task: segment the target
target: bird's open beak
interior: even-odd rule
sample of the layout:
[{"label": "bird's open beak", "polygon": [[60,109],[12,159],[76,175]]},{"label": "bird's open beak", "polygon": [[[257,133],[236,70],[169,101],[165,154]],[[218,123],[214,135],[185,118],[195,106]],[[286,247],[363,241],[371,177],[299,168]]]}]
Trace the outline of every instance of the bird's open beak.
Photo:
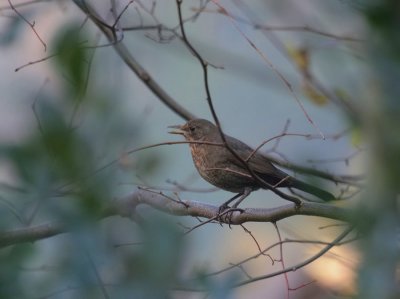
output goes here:
[{"label": "bird's open beak", "polygon": [[184,132],[181,125],[171,125],[173,126],[168,126],[168,128],[176,129],[168,132],[168,133],[173,134],[185,135],[184,134]]}]

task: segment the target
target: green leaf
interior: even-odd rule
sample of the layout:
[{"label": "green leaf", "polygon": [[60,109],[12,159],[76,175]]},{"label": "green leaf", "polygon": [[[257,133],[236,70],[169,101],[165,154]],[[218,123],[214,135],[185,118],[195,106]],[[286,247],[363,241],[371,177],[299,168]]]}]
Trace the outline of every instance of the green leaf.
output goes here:
[{"label": "green leaf", "polygon": [[72,25],[61,31],[54,42],[54,46],[57,54],[57,59],[56,60],[62,72],[66,72],[67,79],[71,81],[72,89],[79,93],[84,88],[85,82],[85,70],[87,65],[86,61],[86,52],[82,45],[86,41],[85,36],[81,29],[77,25]]}]

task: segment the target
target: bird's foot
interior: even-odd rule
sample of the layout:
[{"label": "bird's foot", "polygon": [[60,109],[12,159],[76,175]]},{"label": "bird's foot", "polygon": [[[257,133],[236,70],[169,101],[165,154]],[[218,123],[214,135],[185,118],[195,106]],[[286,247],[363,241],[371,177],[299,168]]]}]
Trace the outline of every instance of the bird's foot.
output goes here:
[{"label": "bird's foot", "polygon": [[232,218],[235,212],[237,211],[243,214],[244,210],[240,208],[238,208],[234,205],[233,207],[229,207],[229,206],[224,204],[220,206],[218,210],[218,215],[217,219],[221,222],[219,223],[227,223],[231,229],[231,224],[233,224]]},{"label": "bird's foot", "polygon": [[218,215],[220,218],[222,214],[227,210],[231,208],[227,203],[222,204],[221,206],[219,206],[218,211]]},{"label": "bird's foot", "polygon": [[296,202],[295,205],[295,210],[298,211],[300,210],[303,205],[303,203],[301,200],[300,202]]}]

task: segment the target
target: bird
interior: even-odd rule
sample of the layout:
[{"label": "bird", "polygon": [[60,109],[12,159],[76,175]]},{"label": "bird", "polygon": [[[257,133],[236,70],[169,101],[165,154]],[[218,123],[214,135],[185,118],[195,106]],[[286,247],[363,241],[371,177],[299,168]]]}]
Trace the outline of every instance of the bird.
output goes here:
[{"label": "bird", "polygon": [[241,201],[253,191],[260,189],[293,188],[300,190],[313,195],[324,201],[331,201],[336,199],[331,193],[299,180],[279,169],[273,164],[267,156],[258,151],[256,151],[245,143],[233,137],[224,134],[224,138],[228,146],[226,146],[221,135],[222,133],[216,125],[209,121],[204,119],[193,119],[182,125],[169,126],[169,128],[176,129],[168,133],[182,135],[189,144],[193,161],[195,166],[201,177],[211,184],[221,189],[238,194],[223,204],[225,208],[232,201],[240,197],[232,207],[237,207]]}]

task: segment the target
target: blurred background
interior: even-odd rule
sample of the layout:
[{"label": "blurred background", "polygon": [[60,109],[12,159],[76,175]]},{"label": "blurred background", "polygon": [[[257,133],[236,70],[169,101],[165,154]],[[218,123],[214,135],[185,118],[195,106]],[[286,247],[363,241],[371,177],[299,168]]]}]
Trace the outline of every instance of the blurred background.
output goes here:
[{"label": "blurred background", "polygon": [[[0,249],[0,298],[207,298],[342,298],[362,296],[361,287],[367,294],[368,286],[376,277],[371,266],[361,262],[367,258],[394,275],[376,282],[375,288],[388,291],[370,298],[396,298],[398,287],[394,272],[398,264],[398,248],[394,232],[398,225],[397,182],[398,143],[398,87],[393,89],[398,71],[396,3],[391,1],[316,1],[310,0],[260,1],[217,1],[183,1],[182,9],[187,38],[208,64],[209,86],[216,111],[224,131],[254,147],[286,131],[288,135],[267,143],[261,150],[275,158],[339,175],[356,176],[373,172],[367,192],[355,186],[293,174],[344,199],[334,205],[355,210],[354,221],[365,238],[361,247],[356,243],[336,247],[310,265],[299,270],[231,289],[232,284],[282,269],[280,246],[275,246],[265,255],[220,274],[211,274],[259,253],[280,239],[272,223],[246,223],[243,227],[208,223],[181,238],[181,233],[200,222],[194,217],[167,216],[148,207],[138,207],[150,226],[142,230],[131,219],[114,216],[100,219],[104,206],[142,186],[180,199],[200,201],[218,206],[232,197],[232,193],[217,190],[200,178],[193,165],[188,146],[184,144],[158,146],[130,154],[126,152],[139,147],[169,141],[182,141],[179,136],[168,134],[168,126],[182,124],[186,121],[162,103],[128,67],[106,39],[73,1],[16,1],[0,0],[0,231],[4,232],[56,222],[66,223],[69,232],[31,242],[6,246]],[[172,98],[196,116],[212,120],[207,102],[201,65],[181,41],[176,1],[87,1],[108,24],[114,24],[112,5],[119,16],[118,26],[126,29],[119,37],[137,61]],[[319,217],[297,216],[277,222],[282,239],[332,241],[344,230],[340,222]],[[285,267],[292,267],[319,252],[325,245],[294,242],[282,246]],[[288,204],[270,191],[254,191],[243,203],[243,207],[270,208]],[[184,288],[207,290],[203,292],[189,291]],[[388,201],[375,202],[386,195]],[[370,254],[365,248],[375,249]]]}]

